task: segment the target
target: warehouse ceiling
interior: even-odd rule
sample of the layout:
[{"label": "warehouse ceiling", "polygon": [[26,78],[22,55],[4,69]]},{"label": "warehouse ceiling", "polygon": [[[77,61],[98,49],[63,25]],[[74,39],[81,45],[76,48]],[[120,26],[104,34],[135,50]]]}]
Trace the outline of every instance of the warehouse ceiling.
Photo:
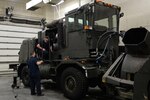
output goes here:
[{"label": "warehouse ceiling", "polygon": [[19,2],[22,3],[20,2],[25,3],[31,0],[4,0],[6,1],[10,2],[8,1],[15,2]]},{"label": "warehouse ceiling", "polygon": [[[115,4],[120,4],[125,2],[129,0],[103,0],[105,3],[105,1],[109,3],[109,2]],[[10,1],[13,2],[21,2],[19,3],[23,2],[21,3],[27,3],[28,1],[32,1],[30,0],[4,0],[10,2]],[[90,1],[92,0],[88,0]],[[67,1],[68,0],[66,0],[66,1]]]}]

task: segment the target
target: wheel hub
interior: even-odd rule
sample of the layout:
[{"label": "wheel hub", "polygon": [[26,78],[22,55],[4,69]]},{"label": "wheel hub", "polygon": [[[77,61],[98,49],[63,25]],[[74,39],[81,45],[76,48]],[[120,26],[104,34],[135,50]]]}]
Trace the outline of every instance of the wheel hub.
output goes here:
[{"label": "wheel hub", "polygon": [[76,87],[76,81],[74,77],[73,76],[70,76],[66,77],[65,81],[65,85],[66,89],[70,92],[74,92],[73,91]]}]

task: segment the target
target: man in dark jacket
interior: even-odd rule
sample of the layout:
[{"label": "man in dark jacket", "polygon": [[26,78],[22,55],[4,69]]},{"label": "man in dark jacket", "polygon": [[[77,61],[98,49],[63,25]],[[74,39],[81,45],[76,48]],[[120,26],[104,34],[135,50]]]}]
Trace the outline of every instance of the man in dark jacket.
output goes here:
[{"label": "man in dark jacket", "polygon": [[50,59],[49,58],[49,53],[50,47],[49,40],[48,36],[45,36],[43,40],[44,41],[40,41],[42,42],[36,45],[38,46],[35,46],[39,49],[40,57],[41,57],[46,60]]},{"label": "man in dark jacket", "polygon": [[31,57],[28,61],[29,73],[30,83],[31,95],[36,95],[35,89],[35,87],[37,91],[37,95],[39,96],[43,96],[42,92],[41,91],[40,75],[40,72],[38,66],[39,65],[43,63],[43,61],[38,61],[38,58],[37,60],[35,52],[32,52],[31,55]]}]

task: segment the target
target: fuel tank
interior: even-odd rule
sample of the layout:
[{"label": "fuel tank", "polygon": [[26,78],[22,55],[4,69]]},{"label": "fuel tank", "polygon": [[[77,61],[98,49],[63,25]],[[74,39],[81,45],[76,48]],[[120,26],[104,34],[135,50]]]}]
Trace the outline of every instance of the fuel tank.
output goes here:
[{"label": "fuel tank", "polygon": [[51,66],[49,63],[46,63],[39,65],[39,69],[41,74],[41,78],[44,79],[49,79],[51,75],[51,74],[50,70]]}]

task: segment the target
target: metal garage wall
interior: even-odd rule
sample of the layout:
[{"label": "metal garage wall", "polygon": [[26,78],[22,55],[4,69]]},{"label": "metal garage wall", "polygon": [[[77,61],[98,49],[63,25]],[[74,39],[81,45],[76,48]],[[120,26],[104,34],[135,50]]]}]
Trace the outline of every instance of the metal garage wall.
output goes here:
[{"label": "metal garage wall", "polygon": [[8,64],[10,63],[14,63],[18,61],[18,55],[19,49],[21,44],[24,39],[37,37],[37,32],[41,30],[39,25],[39,27],[36,26],[36,27],[26,25],[12,24],[1,24],[0,22],[0,71],[5,70],[9,69],[8,68]]}]

